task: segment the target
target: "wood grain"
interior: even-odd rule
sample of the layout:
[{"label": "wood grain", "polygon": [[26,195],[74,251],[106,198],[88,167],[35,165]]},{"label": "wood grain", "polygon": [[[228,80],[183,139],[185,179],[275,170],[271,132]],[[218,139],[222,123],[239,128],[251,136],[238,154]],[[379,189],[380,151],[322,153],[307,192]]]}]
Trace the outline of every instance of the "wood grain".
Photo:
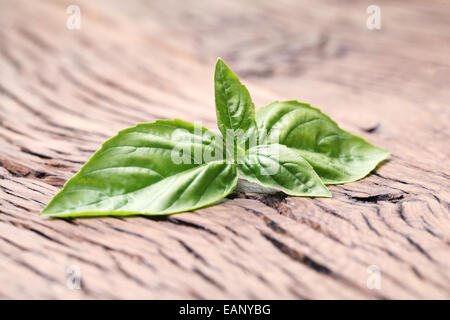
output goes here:
[{"label": "wood grain", "polygon": [[[180,298],[395,299],[450,298],[450,168],[449,163],[450,121],[450,3],[443,1],[378,1],[382,16],[382,30],[370,31],[365,26],[369,1],[293,1],[174,1],[24,1],[0,0],[0,298],[101,298],[176,299]],[[333,199],[298,198],[237,192],[219,205],[188,213],[159,218],[146,217],[62,220],[41,218],[39,211],[107,138],[135,123],[170,118],[199,121],[208,128],[216,130],[212,80],[213,65],[218,55],[226,60],[248,87],[258,107],[277,99],[299,99],[322,109],[345,128],[392,152],[392,156],[370,176],[359,182],[331,187]],[[66,7],[72,3],[81,6],[81,30],[66,29]],[[66,269],[71,266],[80,267],[82,290],[68,289]],[[369,267],[375,265],[381,270],[381,289],[368,290]]]}]

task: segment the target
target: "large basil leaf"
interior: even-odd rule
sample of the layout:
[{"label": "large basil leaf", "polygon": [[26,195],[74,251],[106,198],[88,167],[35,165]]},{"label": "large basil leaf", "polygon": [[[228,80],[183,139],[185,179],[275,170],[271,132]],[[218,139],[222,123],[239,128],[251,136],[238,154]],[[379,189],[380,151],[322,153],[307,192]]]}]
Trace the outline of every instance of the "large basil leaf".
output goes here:
[{"label": "large basil leaf", "polygon": [[279,143],[291,148],[295,148],[304,159],[308,161],[323,181],[328,184],[337,184],[355,181],[364,177],[374,169],[378,163],[388,156],[389,152],[373,145],[361,138],[339,128],[336,123],[318,109],[297,101],[288,101],[280,102],[276,101],[256,111],[256,119],[260,137],[260,141],[268,140],[264,143]]},{"label": "large basil leaf", "polygon": [[[225,64],[223,60],[218,59],[215,69],[214,83],[215,89],[215,98],[218,127],[227,145],[237,149],[238,139],[244,140],[244,145],[246,139],[244,136],[247,130],[255,126],[255,107],[252,101],[249,93],[245,86],[241,84],[238,78],[229,67]],[[227,141],[227,135],[232,137],[233,141]]]},{"label": "large basil leaf", "polygon": [[250,182],[256,183],[266,187],[280,190],[289,195],[298,196],[331,197],[331,194],[309,163],[301,157],[300,153],[294,149],[289,148],[283,145],[275,144],[269,145],[262,145],[250,148],[247,152],[244,161],[238,165],[240,175]]},{"label": "large basil leaf", "polygon": [[83,167],[78,174],[72,177],[41,213],[48,215],[60,217],[149,214],[167,214],[192,210],[212,203],[224,197],[234,189],[238,179],[235,165],[226,163],[223,152],[223,145],[219,137],[205,128],[179,120],[161,120],[153,123],[141,124],[123,131],[106,142]]}]

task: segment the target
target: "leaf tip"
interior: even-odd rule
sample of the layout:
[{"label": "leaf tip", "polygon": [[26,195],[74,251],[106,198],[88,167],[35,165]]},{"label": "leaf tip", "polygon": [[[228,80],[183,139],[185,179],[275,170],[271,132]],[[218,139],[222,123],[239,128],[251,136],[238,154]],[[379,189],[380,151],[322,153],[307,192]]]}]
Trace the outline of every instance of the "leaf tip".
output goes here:
[{"label": "leaf tip", "polygon": [[216,66],[219,64],[225,64],[225,63],[221,57],[218,57],[216,61]]},{"label": "leaf tip", "polygon": [[234,80],[240,83],[240,82],[237,76],[225,62],[219,57],[216,62],[215,71],[215,76],[221,78],[230,80]]},{"label": "leaf tip", "polygon": [[216,63],[215,68],[215,72],[216,76],[219,72],[223,72],[223,70],[229,70],[229,68],[226,63],[221,59],[223,58],[218,57]]},{"label": "leaf tip", "polygon": [[383,148],[380,148],[383,153],[384,158],[381,160],[384,160],[388,158],[392,153],[390,151]]},{"label": "leaf tip", "polygon": [[323,184],[320,187],[315,189],[315,191],[309,196],[320,198],[332,198],[332,194],[330,190]]},{"label": "leaf tip", "polygon": [[332,194],[327,188],[327,191],[322,195],[319,197],[328,198],[332,198]]},{"label": "leaf tip", "polygon": [[51,211],[50,206],[51,202],[47,204],[40,212],[41,216],[48,217],[50,217],[54,215],[56,213],[52,212]]}]

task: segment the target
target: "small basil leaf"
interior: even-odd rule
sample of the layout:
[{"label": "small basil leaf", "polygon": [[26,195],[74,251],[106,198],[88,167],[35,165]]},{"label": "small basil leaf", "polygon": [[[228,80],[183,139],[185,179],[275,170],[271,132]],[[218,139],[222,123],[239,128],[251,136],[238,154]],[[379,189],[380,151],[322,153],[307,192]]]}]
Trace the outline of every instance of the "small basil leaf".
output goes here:
[{"label": "small basil leaf", "polygon": [[236,166],[225,161],[223,154],[223,145],[219,137],[205,128],[179,120],[160,120],[153,123],[141,124],[123,131],[103,144],[102,148],[94,154],[78,173],[67,182],[64,187],[52,200],[42,212],[46,215],[58,217],[100,216],[104,215],[167,214],[192,210],[213,203],[229,194],[235,187],[238,180]]},{"label": "small basil leaf", "polygon": [[244,161],[238,165],[240,175],[248,181],[259,184],[265,187],[272,188],[280,190],[289,195],[298,196],[331,197],[331,194],[309,163],[301,157],[299,153],[295,150],[279,144],[273,144],[269,145],[262,145],[250,148]]},{"label": "small basil leaf", "polygon": [[[227,132],[229,137],[242,137],[248,129],[255,126],[255,107],[252,101],[249,93],[245,86],[241,84],[238,78],[224,62],[219,58],[216,63],[214,79],[216,111],[219,131],[220,130],[225,141],[227,140]],[[233,138],[233,142],[231,146],[237,148],[237,138]]]},{"label": "small basil leaf", "polygon": [[280,102],[276,101],[258,110],[256,116],[261,141],[267,136],[266,143],[279,143],[298,151],[303,158],[308,161],[323,181],[327,184],[337,184],[351,182],[361,179],[371,172],[381,161],[388,157],[389,152],[373,145],[361,138],[339,128],[337,124],[318,109],[314,108],[309,105],[295,101]]}]

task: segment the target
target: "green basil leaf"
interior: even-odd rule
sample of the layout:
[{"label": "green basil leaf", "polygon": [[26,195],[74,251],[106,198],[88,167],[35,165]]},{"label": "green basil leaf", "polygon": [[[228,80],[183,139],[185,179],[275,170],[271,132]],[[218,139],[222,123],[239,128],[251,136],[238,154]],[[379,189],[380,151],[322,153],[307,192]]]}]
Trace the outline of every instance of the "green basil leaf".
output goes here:
[{"label": "green basil leaf", "polygon": [[247,151],[247,155],[243,162],[238,165],[240,175],[248,181],[259,184],[265,187],[272,188],[280,190],[289,195],[298,196],[331,197],[331,194],[309,163],[301,157],[301,155],[295,150],[279,144],[273,144],[269,145],[263,145],[252,147]]},{"label": "green basil leaf", "polygon": [[236,165],[226,163],[223,152],[223,143],[219,137],[205,128],[175,119],[177,120],[161,120],[151,123],[141,124],[123,131],[103,144],[102,148],[94,154],[78,173],[67,182],[64,187],[52,200],[42,212],[46,215],[60,217],[95,216],[107,215],[168,214],[192,210],[213,203],[229,194],[235,188],[238,179]]},{"label": "green basil leaf", "polygon": [[[218,127],[226,143],[232,147],[237,149],[237,139],[242,137],[248,129],[255,126],[255,107],[252,101],[249,93],[245,86],[241,84],[238,78],[224,62],[219,58],[216,64],[214,80],[215,88],[215,98]],[[227,143],[227,135],[238,138],[233,138],[232,144]]]},{"label": "green basil leaf", "polygon": [[256,119],[261,140],[267,140],[263,143],[279,143],[298,151],[301,156],[309,162],[325,184],[337,184],[351,182],[361,179],[371,172],[381,161],[388,157],[389,152],[373,145],[361,138],[339,128],[337,124],[318,109],[297,101],[276,101],[256,111]]}]

